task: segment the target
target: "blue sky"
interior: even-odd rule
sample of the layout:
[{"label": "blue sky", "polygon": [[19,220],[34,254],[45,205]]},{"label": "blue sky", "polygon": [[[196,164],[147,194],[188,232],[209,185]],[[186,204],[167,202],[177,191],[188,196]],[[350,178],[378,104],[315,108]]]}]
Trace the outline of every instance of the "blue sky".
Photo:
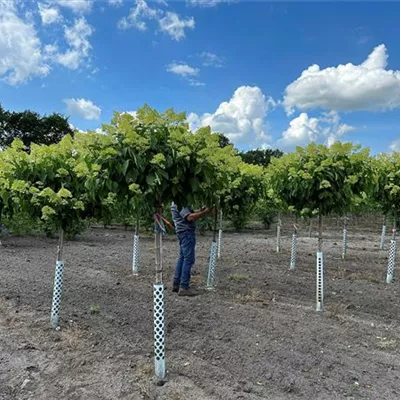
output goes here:
[{"label": "blue sky", "polygon": [[312,141],[329,144],[337,140],[351,141],[370,147],[373,152],[400,150],[400,49],[398,42],[400,35],[400,2],[286,2],[199,0],[175,2],[115,0],[82,0],[18,1],[0,0],[0,101],[5,108],[13,110],[32,109],[42,113],[60,112],[70,116],[70,122],[81,130],[94,129],[109,121],[114,111],[133,111],[145,103],[161,110],[170,107],[187,112],[192,129],[206,125],[223,132],[241,149],[271,146],[289,150]]}]

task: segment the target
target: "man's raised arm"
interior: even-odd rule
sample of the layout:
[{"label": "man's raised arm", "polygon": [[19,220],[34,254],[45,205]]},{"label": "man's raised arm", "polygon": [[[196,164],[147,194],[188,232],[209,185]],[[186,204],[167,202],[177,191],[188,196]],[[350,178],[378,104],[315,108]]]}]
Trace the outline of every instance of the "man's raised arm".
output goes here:
[{"label": "man's raised arm", "polygon": [[213,211],[209,208],[206,208],[206,209],[199,211],[194,212],[187,215],[186,219],[189,221],[195,221],[204,217],[212,212]]}]

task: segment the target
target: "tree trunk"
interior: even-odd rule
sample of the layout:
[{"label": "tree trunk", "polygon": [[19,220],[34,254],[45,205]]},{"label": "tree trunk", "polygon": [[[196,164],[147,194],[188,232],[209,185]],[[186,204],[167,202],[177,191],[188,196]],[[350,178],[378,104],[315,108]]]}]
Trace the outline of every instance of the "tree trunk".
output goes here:
[{"label": "tree trunk", "polygon": [[322,216],[320,212],[319,211],[318,220],[318,252],[322,252],[322,245],[323,241],[322,230]]},{"label": "tree trunk", "polygon": [[344,216],[343,225],[343,240],[342,255],[342,259],[345,259],[347,252],[347,234],[348,220],[347,216]]},{"label": "tree trunk", "polygon": [[60,229],[59,238],[59,242],[57,252],[57,261],[62,261],[63,252],[64,242],[64,231],[61,227]]},{"label": "tree trunk", "polygon": [[278,216],[277,230],[276,237],[276,251],[278,254],[281,250],[281,235],[282,223],[281,218],[281,214],[279,211]]},{"label": "tree trunk", "polygon": [[396,238],[397,222],[396,213],[393,213],[393,222],[392,239],[395,240]]},{"label": "tree trunk", "polygon": [[[164,283],[163,282],[163,276],[162,243],[162,233],[159,228],[160,227],[156,226],[155,233],[155,239],[156,259],[155,257],[156,265],[156,284]],[[157,213],[161,216],[162,211],[161,207],[157,209]]]},{"label": "tree trunk", "polygon": [[139,231],[140,217],[140,211],[138,208],[137,213],[136,220],[135,235],[139,235]]},{"label": "tree trunk", "polygon": [[219,212],[215,211],[214,219],[213,234],[213,241],[216,242],[217,235],[218,219],[218,213]]}]

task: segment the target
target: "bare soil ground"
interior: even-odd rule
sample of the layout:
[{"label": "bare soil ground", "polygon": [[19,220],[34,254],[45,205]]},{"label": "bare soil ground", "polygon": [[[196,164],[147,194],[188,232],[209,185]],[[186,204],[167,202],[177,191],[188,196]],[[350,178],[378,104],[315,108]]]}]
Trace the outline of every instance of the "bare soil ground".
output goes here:
[{"label": "bare soil ground", "polygon": [[[223,239],[223,258],[217,265],[217,289],[212,292],[204,291],[196,298],[182,298],[171,292],[171,283],[177,249],[175,237],[166,237],[164,243],[166,294],[166,350],[167,380],[163,387],[153,383],[153,352],[152,284],[154,277],[154,244],[151,238],[141,238],[141,270],[139,278],[131,274],[132,233],[121,230],[91,229],[85,236],[66,244],[64,283],[61,311],[61,331],[51,330],[49,321],[57,240],[44,238],[7,238],[0,249],[0,399],[77,399],[237,400],[284,399],[400,399],[400,305],[398,280],[388,286],[385,281],[387,251],[378,251],[380,228],[377,224],[375,231],[358,230],[355,234],[350,226],[348,259],[341,260],[341,229],[328,231],[324,242],[325,262],[325,312],[315,312],[315,255],[317,238],[307,238],[307,228],[300,232],[296,270],[289,271],[291,231],[285,227],[281,254],[275,253],[275,229],[242,234],[226,233]],[[211,237],[198,236],[195,284],[204,288]]]}]

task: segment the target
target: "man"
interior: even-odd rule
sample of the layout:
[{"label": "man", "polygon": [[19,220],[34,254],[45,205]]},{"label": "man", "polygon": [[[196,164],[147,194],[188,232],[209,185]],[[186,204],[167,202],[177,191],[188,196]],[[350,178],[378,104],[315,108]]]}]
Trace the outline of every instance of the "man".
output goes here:
[{"label": "man", "polygon": [[197,294],[190,287],[191,270],[195,260],[196,232],[196,225],[195,221],[202,218],[211,213],[211,209],[207,208],[197,211],[193,211],[189,205],[179,211],[177,205],[173,203],[171,207],[171,211],[178,239],[179,239],[180,253],[176,266],[175,274],[173,284],[173,292],[179,292],[178,296],[193,296]]}]

